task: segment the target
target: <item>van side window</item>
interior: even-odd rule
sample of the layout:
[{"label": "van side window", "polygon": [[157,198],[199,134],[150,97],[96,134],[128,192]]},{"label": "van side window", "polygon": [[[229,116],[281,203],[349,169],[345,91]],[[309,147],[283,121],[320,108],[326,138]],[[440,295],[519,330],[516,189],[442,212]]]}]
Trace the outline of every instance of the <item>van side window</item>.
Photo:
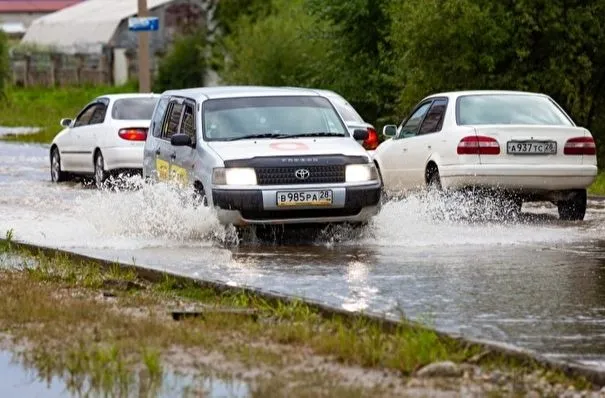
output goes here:
[{"label": "van side window", "polygon": [[178,131],[183,105],[175,102],[170,104],[170,105],[167,111],[162,134],[162,138],[169,140],[171,139],[172,135],[176,134]]},{"label": "van side window", "polygon": [[180,133],[183,134],[187,134],[191,139],[194,145],[196,141],[195,116],[195,110],[194,112],[195,107],[190,103],[185,103],[184,106],[183,116],[181,124]]},{"label": "van side window", "polygon": [[153,129],[152,134],[155,137],[160,137],[162,130],[162,121],[165,115],[169,101],[169,97],[163,97],[159,100],[156,111],[153,115],[151,124]]}]

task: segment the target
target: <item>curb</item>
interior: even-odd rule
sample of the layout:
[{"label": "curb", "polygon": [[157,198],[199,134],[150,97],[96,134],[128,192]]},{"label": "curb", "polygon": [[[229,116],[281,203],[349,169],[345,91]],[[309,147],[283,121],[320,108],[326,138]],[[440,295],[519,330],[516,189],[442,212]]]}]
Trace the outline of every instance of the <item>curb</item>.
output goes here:
[{"label": "curb", "polygon": [[[214,289],[217,293],[234,292],[244,292],[264,299],[272,304],[302,301],[312,309],[316,310],[321,316],[328,318],[339,316],[350,319],[357,318],[367,319],[378,324],[386,331],[391,331],[403,325],[402,321],[387,317],[378,313],[368,312],[352,312],[330,306],[315,300],[285,294],[278,292],[245,286],[231,286],[219,281],[205,280],[188,277],[171,272],[155,270],[138,265],[133,265],[75,253],[70,251],[15,241],[10,241],[11,245],[17,248],[47,255],[62,255],[72,260],[95,263],[104,268],[118,265],[124,269],[134,272],[139,278],[154,283],[160,282],[167,276],[182,281],[192,282],[200,287]],[[470,338],[455,334],[442,332],[413,321],[406,320],[404,324],[417,330],[431,331],[441,338],[453,341],[468,347],[479,347],[488,352],[497,354],[507,359],[518,360],[522,362],[538,364],[548,369],[561,371],[568,376],[577,377],[582,377],[593,384],[601,387],[605,386],[605,369],[600,369],[576,363],[548,358],[536,352],[511,345],[494,341]],[[0,238],[0,243],[7,243],[6,239]]]},{"label": "curb", "polygon": [[588,195],[588,200],[591,200],[601,202],[605,202],[605,196],[601,195]]}]

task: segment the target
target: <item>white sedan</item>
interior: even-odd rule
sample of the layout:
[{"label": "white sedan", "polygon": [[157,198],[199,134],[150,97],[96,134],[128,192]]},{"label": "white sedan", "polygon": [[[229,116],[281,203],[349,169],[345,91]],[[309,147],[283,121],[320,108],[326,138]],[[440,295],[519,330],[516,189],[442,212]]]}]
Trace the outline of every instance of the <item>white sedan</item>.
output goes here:
[{"label": "white sedan", "polygon": [[143,150],[153,111],[159,97],[157,94],[146,94],[130,93],[128,94],[114,94],[97,97],[82,109],[75,119],[62,119],[60,123],[64,129],[53,139],[50,149],[50,160],[51,178],[53,182],[65,181],[76,175],[94,177],[95,186],[100,187],[111,173],[128,172],[141,173],[143,164]]},{"label": "white sedan", "polygon": [[564,220],[582,220],[585,215],[587,200],[587,188],[594,180],[597,174],[596,146],[591,133],[583,127],[578,127],[556,102],[548,96],[536,93],[505,91],[466,91],[436,94],[424,98],[400,125],[386,125],[382,134],[391,138],[380,145],[374,154],[387,194],[395,194],[429,186],[441,189],[485,188],[513,201],[517,212],[524,201],[550,201],[557,205],[560,218]]}]

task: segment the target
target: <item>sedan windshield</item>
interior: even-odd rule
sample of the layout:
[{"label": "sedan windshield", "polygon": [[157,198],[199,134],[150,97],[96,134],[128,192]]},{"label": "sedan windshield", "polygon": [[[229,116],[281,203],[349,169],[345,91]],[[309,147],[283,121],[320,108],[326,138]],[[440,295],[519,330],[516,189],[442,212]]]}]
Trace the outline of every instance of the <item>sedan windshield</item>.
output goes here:
[{"label": "sedan windshield", "polygon": [[150,120],[156,104],[158,100],[157,98],[125,98],[116,100],[113,106],[112,113],[112,118],[116,120]]},{"label": "sedan windshield", "polygon": [[214,99],[203,102],[203,111],[204,135],[207,141],[228,141],[251,138],[271,138],[275,139],[306,136],[313,137],[344,136],[348,134],[338,115],[328,100],[322,97],[302,96],[281,96],[279,97],[253,97]]},{"label": "sedan windshield", "polygon": [[566,116],[549,98],[535,95],[514,94],[465,95],[458,99],[457,121],[459,125],[482,125],[505,124],[528,125],[558,125],[569,126],[573,124]]}]

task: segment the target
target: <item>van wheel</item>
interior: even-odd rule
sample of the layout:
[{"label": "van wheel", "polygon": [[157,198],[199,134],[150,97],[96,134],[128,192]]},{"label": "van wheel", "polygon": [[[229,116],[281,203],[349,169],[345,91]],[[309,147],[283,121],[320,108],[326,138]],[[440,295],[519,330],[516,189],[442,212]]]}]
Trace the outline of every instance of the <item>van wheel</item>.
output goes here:
[{"label": "van wheel", "polygon": [[208,199],[205,193],[205,191],[201,183],[200,183],[196,181],[196,183],[194,183],[194,190],[193,201],[196,206],[200,205],[204,207],[208,207]]},{"label": "van wheel", "polygon": [[577,190],[571,199],[557,202],[559,217],[561,220],[570,221],[579,221],[584,219],[586,211],[587,203],[587,193],[586,188],[582,190]]}]

